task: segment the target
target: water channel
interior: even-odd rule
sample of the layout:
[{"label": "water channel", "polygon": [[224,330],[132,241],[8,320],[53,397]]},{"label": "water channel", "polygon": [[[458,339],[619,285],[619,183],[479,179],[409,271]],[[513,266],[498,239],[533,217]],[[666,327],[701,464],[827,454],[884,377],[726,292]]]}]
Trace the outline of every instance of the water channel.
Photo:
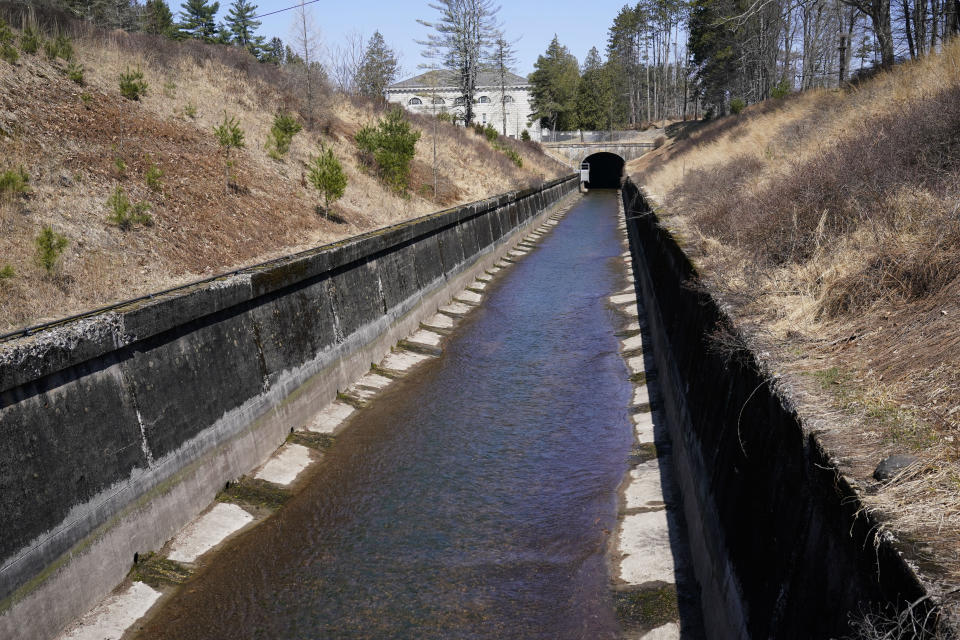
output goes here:
[{"label": "water channel", "polygon": [[616,191],[596,191],[583,198],[540,246],[490,285],[485,300],[445,342],[443,354],[388,388],[342,432],[308,485],[266,522],[231,541],[212,563],[169,600],[141,631],[141,638],[211,639],[216,638],[612,638],[618,635],[605,552],[617,522],[617,488],[626,472],[632,439],[628,408],[631,388],[615,334],[622,321],[608,305],[609,294],[625,287],[616,223]]}]

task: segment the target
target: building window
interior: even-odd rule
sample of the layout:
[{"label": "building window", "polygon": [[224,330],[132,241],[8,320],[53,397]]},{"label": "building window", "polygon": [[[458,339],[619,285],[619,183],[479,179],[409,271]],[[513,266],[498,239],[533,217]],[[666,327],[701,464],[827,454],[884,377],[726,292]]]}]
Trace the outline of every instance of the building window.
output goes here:
[{"label": "building window", "polygon": [[487,96],[481,96],[479,99],[479,103],[485,104],[486,103],[490,103],[491,101],[489,97]]},{"label": "building window", "polygon": [[454,101],[454,105],[457,106],[462,106],[466,103],[463,97],[456,97]]},{"label": "building window", "polygon": [[503,97],[503,102],[506,103],[513,103],[515,99],[511,96],[507,95]]},{"label": "building window", "polygon": [[433,100],[433,104],[437,105],[441,105],[445,104],[445,100],[443,98],[439,97],[435,97]]},{"label": "building window", "polygon": [[408,101],[409,106],[410,105],[420,105],[422,104],[422,100],[420,98],[414,97]]},{"label": "building window", "polygon": [[483,124],[486,124],[487,122],[487,114],[485,113],[483,114],[482,115],[482,120]]}]

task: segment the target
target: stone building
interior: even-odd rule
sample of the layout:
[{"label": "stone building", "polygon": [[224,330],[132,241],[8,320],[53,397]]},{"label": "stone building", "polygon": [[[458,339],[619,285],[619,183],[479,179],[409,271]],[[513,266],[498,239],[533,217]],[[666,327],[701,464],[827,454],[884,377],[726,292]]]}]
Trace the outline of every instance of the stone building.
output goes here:
[{"label": "stone building", "polygon": [[[502,101],[499,73],[485,71],[478,74],[474,108],[474,122],[491,125],[502,134],[505,119],[507,136],[520,139],[521,132],[526,129],[534,140],[540,140],[540,122],[531,122],[530,115],[533,111],[531,104],[531,86],[527,79],[511,73],[507,73],[504,95],[506,101]],[[400,104],[412,112],[427,114],[447,112],[462,122],[465,110],[455,72],[436,69],[390,85],[384,93],[388,102]]]}]

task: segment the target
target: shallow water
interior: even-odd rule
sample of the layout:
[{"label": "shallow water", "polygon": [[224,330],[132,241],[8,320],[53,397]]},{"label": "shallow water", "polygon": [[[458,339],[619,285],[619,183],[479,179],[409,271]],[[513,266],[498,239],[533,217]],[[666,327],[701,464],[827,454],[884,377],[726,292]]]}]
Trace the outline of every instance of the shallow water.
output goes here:
[{"label": "shallow water", "polygon": [[213,563],[170,600],[140,635],[146,638],[606,638],[618,635],[604,551],[616,526],[617,488],[626,470],[632,436],[627,408],[631,389],[614,333],[620,322],[605,302],[608,295],[624,286],[616,226],[616,191],[596,191],[581,199],[536,250],[490,284],[484,301],[446,341],[443,355],[382,393],[338,438],[307,487],[266,522],[229,543]]}]

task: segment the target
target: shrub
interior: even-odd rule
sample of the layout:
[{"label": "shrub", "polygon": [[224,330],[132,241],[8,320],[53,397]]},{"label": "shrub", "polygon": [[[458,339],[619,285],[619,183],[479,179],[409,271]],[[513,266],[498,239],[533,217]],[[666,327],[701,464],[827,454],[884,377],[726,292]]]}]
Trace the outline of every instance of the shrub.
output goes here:
[{"label": "shrub", "polygon": [[7,194],[15,195],[25,193],[29,191],[29,177],[22,166],[15,169],[10,169],[0,173],[0,196]]},{"label": "shrub", "polygon": [[229,191],[230,175],[230,170],[232,166],[232,162],[230,157],[232,149],[240,149],[245,147],[244,134],[240,128],[238,120],[233,117],[228,117],[225,111],[223,120],[220,125],[214,127],[213,130],[219,144],[225,155],[225,191]]},{"label": "shrub", "polygon": [[119,86],[122,96],[130,100],[138,101],[143,96],[147,94],[148,84],[145,82],[143,73],[139,68],[135,71],[132,71],[128,68],[125,73],[120,74]]},{"label": "shrub", "polygon": [[71,40],[66,36],[61,34],[50,40],[44,42],[43,46],[46,57],[53,62],[58,58],[68,61],[73,59],[74,53]]},{"label": "shrub", "polygon": [[129,229],[135,222],[148,226],[152,225],[152,218],[148,213],[150,206],[148,202],[131,203],[123,188],[119,184],[106,202],[110,213],[108,221],[124,230]]},{"label": "shrub", "polygon": [[735,115],[740,114],[744,110],[746,106],[746,102],[740,98],[733,98],[730,102],[730,109],[731,113]]},{"label": "shrub", "polygon": [[503,153],[519,168],[523,168],[523,160],[519,153],[513,149],[507,148],[502,148]]},{"label": "shrub", "polygon": [[126,169],[126,163],[122,158],[118,157],[115,159],[114,166],[117,172],[118,176],[122,177],[125,173]]},{"label": "shrub", "polygon": [[387,116],[379,121],[376,127],[363,127],[355,136],[356,143],[361,152],[361,159],[368,164],[375,164],[382,179],[397,192],[403,192],[408,188],[410,164],[415,154],[415,146],[421,136],[420,132],[412,131],[410,123],[405,119],[402,108],[392,108]]},{"label": "shrub", "polygon": [[274,160],[282,160],[282,158],[289,150],[293,137],[302,130],[302,125],[290,114],[281,113],[276,115],[267,142],[268,153]]},{"label": "shrub", "polygon": [[89,110],[92,106],[93,102],[93,96],[87,92],[83,92],[79,96],[85,108]]},{"label": "shrub", "polygon": [[523,141],[529,141],[531,140],[531,136],[528,130],[526,129],[521,130],[520,139]]},{"label": "shrub", "polygon": [[311,160],[308,173],[308,178],[310,182],[322,195],[324,199],[324,214],[329,218],[329,206],[331,201],[335,201],[344,195],[347,179],[340,163],[334,155],[332,149],[325,149],[321,146],[320,154]]},{"label": "shrub", "polygon": [[19,53],[13,46],[13,32],[1,18],[0,21],[0,57],[12,65],[16,63],[19,59]]},{"label": "shrub", "polygon": [[436,114],[436,118],[440,121],[449,123],[453,122],[453,118],[449,112],[445,111],[441,111]]},{"label": "shrub", "polygon": [[32,55],[37,53],[41,46],[42,40],[38,31],[31,25],[24,26],[24,28],[20,36],[20,47],[24,53],[30,54]]},{"label": "shrub", "polygon": [[183,109],[184,114],[191,119],[195,119],[197,114],[197,110],[195,106],[191,103],[187,103]]},{"label": "shrub", "polygon": [[1,281],[13,278],[15,274],[14,268],[11,265],[7,264],[0,268],[0,281]]},{"label": "shrub", "polygon": [[71,61],[68,66],[67,71],[67,75],[72,81],[81,86],[85,84],[84,73],[84,67],[74,61]]},{"label": "shrub", "polygon": [[787,80],[785,79],[776,85],[771,88],[771,97],[775,99],[781,99],[789,95],[790,91],[790,86]]},{"label": "shrub", "polygon": [[488,123],[483,129],[483,133],[489,142],[495,142],[499,138],[499,134],[493,126]]},{"label": "shrub", "polygon": [[50,226],[44,226],[41,231],[35,239],[35,246],[36,248],[35,259],[38,265],[49,275],[53,275],[62,254],[68,244],[68,240],[64,235],[54,232]]},{"label": "shrub", "polygon": [[162,192],[163,188],[162,179],[164,172],[155,164],[151,163],[144,175],[146,185],[155,192]]}]

